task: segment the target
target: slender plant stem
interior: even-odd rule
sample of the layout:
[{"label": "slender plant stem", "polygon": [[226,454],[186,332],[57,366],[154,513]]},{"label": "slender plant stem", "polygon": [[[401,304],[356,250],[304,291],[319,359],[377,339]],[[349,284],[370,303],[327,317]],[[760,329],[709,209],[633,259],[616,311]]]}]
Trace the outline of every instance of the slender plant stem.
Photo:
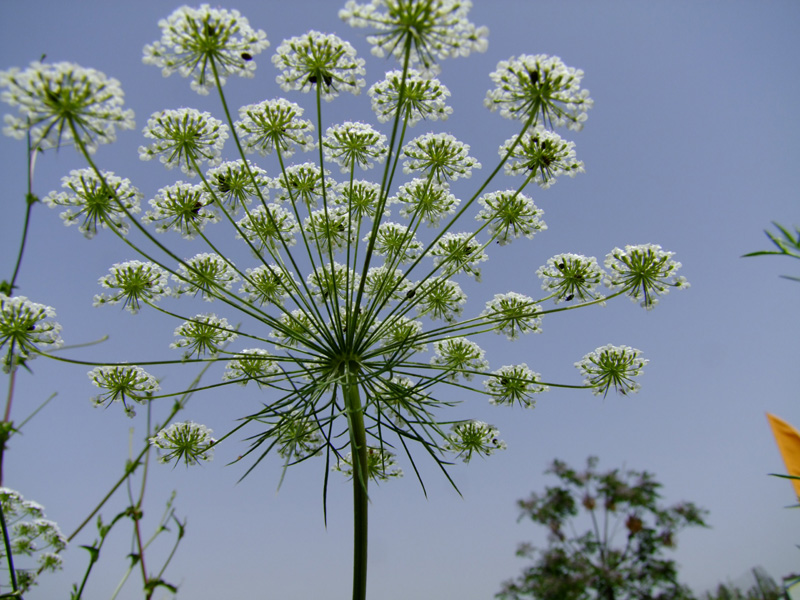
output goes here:
[{"label": "slender plant stem", "polygon": [[348,369],[346,373],[346,383],[344,395],[349,427],[353,476],[354,539],[353,558],[353,600],[366,600],[368,533],[368,470],[366,436],[363,410],[360,398],[357,380],[357,373]]},{"label": "slender plant stem", "polygon": [[13,592],[18,592],[18,585],[16,577],[16,572],[13,561],[13,556],[11,548],[5,516],[2,507],[2,503],[0,503],[0,525],[2,528],[3,542],[6,555],[6,560],[9,566],[10,579]]}]

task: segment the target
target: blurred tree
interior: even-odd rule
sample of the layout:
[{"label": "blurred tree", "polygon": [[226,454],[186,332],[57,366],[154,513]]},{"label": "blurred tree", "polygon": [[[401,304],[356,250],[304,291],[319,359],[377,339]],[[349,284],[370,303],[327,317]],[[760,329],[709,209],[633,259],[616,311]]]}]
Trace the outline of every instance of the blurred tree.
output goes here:
[{"label": "blurred tree", "polygon": [[[546,488],[543,494],[533,494],[526,500],[519,500],[520,519],[527,517],[549,529],[547,549],[537,549],[529,544],[522,544],[517,551],[518,556],[534,559],[533,564],[525,568],[518,579],[506,582],[497,597],[503,600],[530,598],[541,600],[687,600],[694,598],[690,590],[677,582],[677,568],[674,562],[663,557],[664,551],[675,548],[676,533],[687,526],[705,526],[705,510],[685,501],[666,508],[659,504],[661,483],[655,482],[651,473],[613,469],[604,473],[597,471],[597,457],[588,457],[585,471],[579,472],[557,459],[546,472],[557,476],[561,485]],[[581,515],[585,519],[588,530],[581,534]]]},{"label": "blurred tree", "polygon": [[785,597],[783,590],[767,572],[762,568],[755,568],[751,571],[756,582],[745,592],[731,584],[720,584],[715,592],[707,592],[702,596],[701,600],[779,600]]}]

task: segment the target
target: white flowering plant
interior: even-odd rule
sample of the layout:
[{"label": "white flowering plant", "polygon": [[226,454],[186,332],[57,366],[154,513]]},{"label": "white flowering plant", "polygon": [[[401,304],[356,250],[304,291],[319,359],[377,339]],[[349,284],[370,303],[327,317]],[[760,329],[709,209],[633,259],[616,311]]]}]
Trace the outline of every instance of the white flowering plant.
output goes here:
[{"label": "white flowering plant", "polygon": [[[347,121],[324,128],[324,103],[365,90],[365,62],[347,40],[315,30],[280,42],[272,58],[283,97],[254,102],[231,111],[224,90],[226,79],[255,76],[258,56],[270,46],[266,34],[233,9],[182,6],[159,23],[161,38],[144,48],[144,63],[190,78],[193,91],[220,95],[219,115],[191,108],[163,109],[147,117],[139,158],[179,169],[184,180],[150,191],[103,169],[95,150],[134,125],[118,81],[72,63],[37,63],[0,72],[0,98],[19,111],[6,117],[6,134],[28,138],[31,151],[72,144],[88,165],[70,173],[44,201],[88,237],[113,234],[139,254],[102,274],[95,306],[119,304],[131,313],[158,312],[175,319],[175,359],[146,361],[148,367],[199,363],[226,367],[218,386],[258,387],[265,408],[239,418],[241,423],[215,440],[206,426],[191,421],[165,422],[147,437],[162,462],[202,463],[211,460],[214,448],[247,427],[256,429],[242,458],[253,457],[248,473],[272,452],[288,467],[314,458],[324,462],[325,473],[336,470],[352,480],[354,508],[353,599],[366,598],[368,484],[401,476],[403,460],[417,473],[414,446],[443,469],[458,459],[466,462],[507,448],[496,427],[480,420],[448,418],[454,391],[468,390],[495,405],[535,406],[537,396],[552,387],[583,388],[598,394],[635,392],[646,360],[638,349],[610,344],[588,353],[576,363],[584,383],[552,383],[523,363],[492,367],[478,341],[494,332],[514,342],[545,327],[548,315],[591,307],[625,295],[649,310],[672,288],[688,288],[673,254],[652,243],[612,249],[601,268],[597,258],[567,252],[548,258],[536,272],[542,283],[538,296],[504,290],[480,307],[469,306],[462,284],[481,280],[481,265],[490,259],[492,246],[523,242],[548,228],[530,193],[584,172],[573,142],[563,139],[556,129],[582,130],[593,102],[582,85],[583,73],[553,56],[523,54],[498,63],[484,102],[488,109],[518,123],[518,133],[498,143],[499,162],[470,195],[456,194],[451,183],[472,177],[481,166],[466,144],[447,132],[411,133],[422,122],[431,127],[454,114],[447,102],[452,93],[436,76],[444,59],[486,51],[488,30],[468,21],[470,2],[447,0],[349,0],[338,15],[350,26],[369,29],[373,53],[400,61],[367,90],[376,122]],[[37,355],[49,356],[61,341],[53,310],[14,295],[14,277],[0,291],[0,345],[8,373]],[[91,383],[102,390],[92,403],[104,406],[119,402],[130,418],[135,407],[190,391],[162,391],[160,381],[138,364],[95,362],[89,374]],[[201,247],[194,256],[182,257],[162,240],[172,232]],[[248,260],[222,250],[233,239],[242,241]],[[175,308],[201,301],[204,312]],[[143,573],[148,599],[156,582]],[[145,197],[150,208],[139,217]]]}]

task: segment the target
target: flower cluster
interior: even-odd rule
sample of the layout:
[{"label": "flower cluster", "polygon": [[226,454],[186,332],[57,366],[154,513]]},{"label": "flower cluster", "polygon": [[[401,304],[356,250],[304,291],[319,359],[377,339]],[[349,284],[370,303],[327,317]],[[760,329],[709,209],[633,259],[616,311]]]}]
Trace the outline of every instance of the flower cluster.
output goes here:
[{"label": "flower cluster", "polygon": [[23,296],[11,297],[0,294],[0,350],[5,349],[6,356],[3,360],[3,367],[7,372],[19,364],[39,353],[57,349],[63,344],[60,334],[61,325],[51,320],[57,315],[52,307],[32,302]]},{"label": "flower cluster", "polygon": [[98,282],[104,289],[113,290],[110,294],[99,294],[94,297],[94,306],[123,302],[123,307],[133,314],[137,313],[140,309],[142,302],[149,303],[155,302],[163,297],[171,294],[171,290],[168,286],[168,279],[167,272],[155,263],[133,260],[113,265],[109,270],[109,274],[101,277]]},{"label": "flower cluster", "polygon": [[685,289],[690,286],[685,277],[676,275],[677,270],[681,267],[681,263],[673,260],[674,253],[662,250],[659,245],[645,244],[641,245],[627,245],[624,250],[616,247],[606,258],[605,267],[609,272],[604,283],[610,288],[624,290],[633,301],[641,301],[641,306],[649,310],[655,307],[658,302],[657,296],[666,295],[671,287]]},{"label": "flower cluster", "polygon": [[499,432],[497,428],[482,421],[473,420],[454,425],[446,439],[445,446],[446,450],[454,453],[467,464],[474,455],[488,456],[499,450],[507,449],[506,443],[499,439]]},{"label": "flower cluster", "polygon": [[126,235],[130,227],[125,218],[140,211],[141,192],[127,179],[115,176],[113,172],[101,172],[102,179],[98,177],[93,169],[72,170],[69,175],[62,178],[62,186],[67,192],[51,192],[42,200],[51,208],[58,206],[68,208],[59,215],[67,226],[80,222],[79,229],[88,239],[97,234],[98,223],[102,228],[111,228],[121,235]]},{"label": "flower cluster", "polygon": [[357,95],[366,82],[360,77],[365,73],[363,59],[357,58],[354,48],[347,42],[332,34],[324,34],[313,30],[304,35],[285,40],[278,48],[272,59],[273,64],[281,71],[276,80],[284,91],[297,90],[308,92],[316,88],[325,100],[330,101],[343,89]]},{"label": "flower cluster", "polygon": [[[441,60],[485,50],[487,30],[468,21],[470,0],[349,0],[339,16],[353,27],[368,27],[374,55],[392,55],[402,63],[367,90],[378,124],[390,123],[391,137],[367,122],[323,118],[321,101],[366,88],[364,62],[346,40],[314,30],[282,41],[271,59],[283,91],[314,93],[316,122],[304,118],[304,107],[284,98],[268,99],[230,110],[221,85],[231,76],[253,77],[256,56],[270,46],[265,35],[234,9],[181,7],[159,23],[162,38],[144,48],[144,62],[191,79],[191,88],[204,95],[216,87],[223,104],[225,122],[192,107],[152,113],[138,155],[199,178],[199,184],[178,181],[157,190],[140,222],[207,244],[200,252],[181,260],[146,230],[140,231],[176,262],[169,266],[143,249],[145,259],[116,263],[102,278],[95,304],[118,304],[133,313],[170,295],[212,301],[223,310],[238,310],[243,318],[230,321],[216,313],[182,317],[171,346],[184,354],[179,361],[223,362],[222,385],[256,385],[279,394],[244,421],[263,430],[251,437],[254,451],[261,443],[291,464],[325,452],[337,461],[334,468],[353,478],[355,465],[366,465],[368,478],[383,480],[400,475],[385,432],[422,443],[439,464],[445,451],[465,460],[505,448],[496,428],[481,421],[458,421],[448,433],[432,409],[456,403],[436,399],[440,385],[475,390],[495,405],[532,407],[549,385],[524,362],[492,370],[475,337],[492,332],[512,340],[541,331],[543,316],[605,301],[600,284],[651,309],[670,287],[688,287],[670,253],[650,244],[613,249],[601,269],[597,259],[567,252],[555,255],[536,271],[545,295],[540,301],[516,291],[484,296],[485,308],[466,313],[462,278],[478,280],[492,249],[548,229],[526,186],[549,187],[561,177],[584,172],[573,145],[552,128],[581,129],[593,102],[582,85],[583,73],[550,55],[521,55],[498,63],[484,104],[520,125],[518,133],[499,146],[500,161],[472,196],[459,196],[461,187],[481,166],[466,144],[447,133],[431,131],[412,137],[407,128],[423,121],[444,121],[452,114],[447,87],[434,77]],[[2,99],[19,108],[20,117],[7,117],[8,132],[20,138],[28,129],[42,148],[73,140],[83,152],[113,139],[116,128],[132,127],[131,111],[124,111],[117,81],[65,62],[50,66],[35,63],[29,70],[0,72]],[[125,236],[144,196],[128,180],[94,168],[73,171],[45,202],[63,208],[62,218],[90,237],[103,227]],[[0,346],[7,350],[6,368],[61,344],[51,308],[0,295]],[[604,346],[575,363],[593,393],[633,392],[646,360],[628,346]],[[88,377],[102,392],[93,399],[98,406],[121,401],[127,414],[159,392],[159,381],[138,366],[116,363],[93,368]],[[149,441],[163,451],[160,460],[209,461],[215,441],[206,427],[187,421],[161,430]],[[249,247],[250,267],[228,251],[234,237]],[[509,189],[487,187],[500,174],[519,176]],[[361,171],[386,163],[374,182],[358,179]],[[314,161],[289,164],[293,154],[314,149]],[[223,147],[230,136],[239,155],[223,161]],[[208,226],[219,221],[230,226],[227,240]],[[250,159],[275,155],[273,172]],[[455,224],[469,214],[476,218],[470,231]],[[250,341],[247,349],[228,348],[240,335]],[[338,182],[330,174],[335,165],[345,174]],[[518,269],[524,286],[527,260]]]},{"label": "flower cluster", "polygon": [[212,436],[212,430],[202,425],[189,421],[174,423],[166,428],[162,429],[154,436],[149,439],[151,445],[166,452],[159,456],[159,462],[166,463],[183,460],[186,466],[207,462],[213,459],[213,446],[216,442]]},{"label": "flower cluster", "polygon": [[[367,453],[367,472],[369,479],[377,481],[386,481],[392,478],[402,477],[403,471],[396,464],[395,455],[387,450],[380,448],[369,447]],[[349,478],[353,478],[353,457],[351,452],[340,458],[337,463],[333,466],[333,470],[338,471],[342,473]]]},{"label": "flower cluster", "polygon": [[142,404],[152,397],[160,388],[157,380],[151,375],[138,366],[118,365],[97,367],[88,373],[89,378],[95,386],[106,391],[92,398],[92,403],[96,406],[106,405],[115,402],[122,402],[125,413],[130,417],[135,417],[135,410],[126,403],[126,399]]},{"label": "flower cluster", "polygon": [[554,303],[567,302],[576,299],[580,302],[599,300],[604,297],[595,290],[606,274],[598,265],[596,258],[570,253],[563,253],[548,259],[547,263],[539,268],[536,273],[542,280],[542,289],[553,295]]},{"label": "flower cluster", "polygon": [[591,388],[595,395],[607,395],[608,391],[612,386],[621,395],[639,391],[640,385],[632,378],[641,375],[643,368],[649,361],[641,357],[641,351],[627,346],[616,346],[608,344],[586,355],[579,361],[574,364],[584,377],[584,384]]},{"label": "flower cluster", "polygon": [[228,76],[235,75],[252,78],[256,67],[253,58],[269,46],[265,32],[251,28],[247,19],[241,16],[238,11],[211,7],[205,4],[197,8],[183,6],[158,23],[162,33],[161,40],[145,46],[143,62],[160,67],[165,78],[178,70],[183,77],[194,76],[190,87],[201,94],[208,94],[218,78],[221,86]]},{"label": "flower cluster", "polygon": [[[0,558],[4,564],[7,560],[6,551],[10,547],[14,562],[17,586],[21,594],[29,591],[36,583],[37,576],[44,572],[53,572],[62,569],[62,560],[60,554],[67,546],[67,540],[56,523],[45,518],[44,509],[40,504],[26,499],[18,492],[6,487],[0,487],[0,500],[4,521],[4,535],[8,531],[7,545],[0,545]],[[31,558],[36,556],[36,564],[24,565],[22,557]]]},{"label": "flower cluster", "polygon": [[0,72],[0,100],[18,108],[18,116],[6,115],[4,133],[21,140],[30,131],[33,147],[56,148],[69,143],[76,143],[92,153],[99,144],[110,143],[116,139],[116,129],[134,129],[134,115],[132,110],[123,109],[124,95],[117,80],[109,77],[98,71],[67,62],[49,64],[34,62],[23,72],[16,68]]},{"label": "flower cluster", "polygon": [[452,108],[446,104],[446,100],[450,95],[450,91],[437,78],[427,78],[414,69],[409,69],[404,80],[402,71],[394,70],[386,73],[384,80],[374,84],[368,91],[371,101],[372,108],[380,122],[386,122],[397,117],[410,126],[414,126],[421,120],[446,120],[452,112]]},{"label": "flower cluster", "polygon": [[354,27],[369,27],[378,31],[366,39],[373,47],[373,54],[381,57],[389,53],[402,60],[408,50],[411,63],[419,66],[429,72],[438,70],[437,61],[452,57],[469,55],[473,51],[481,52],[486,51],[488,31],[487,27],[477,27],[467,20],[467,16],[472,4],[469,0],[431,0],[422,6],[415,0],[373,0],[367,4],[359,4],[353,0],[349,0],[338,16]]},{"label": "flower cluster", "polygon": [[572,130],[580,130],[587,118],[587,110],[592,107],[593,103],[586,90],[580,87],[583,71],[568,67],[556,56],[538,55],[523,55],[499,62],[495,71],[489,76],[496,85],[495,89],[488,92],[484,104],[493,111],[499,108],[502,117],[528,122],[532,120],[541,124],[561,126],[565,125]]},{"label": "flower cluster", "polygon": [[161,111],[152,114],[144,131],[144,137],[155,141],[148,146],[140,146],[139,155],[142,160],[150,160],[156,157],[169,169],[179,166],[184,173],[191,176],[199,172],[199,163],[206,162],[213,167],[221,162],[221,152],[225,141],[228,137],[229,127],[208,113],[189,108]]}]

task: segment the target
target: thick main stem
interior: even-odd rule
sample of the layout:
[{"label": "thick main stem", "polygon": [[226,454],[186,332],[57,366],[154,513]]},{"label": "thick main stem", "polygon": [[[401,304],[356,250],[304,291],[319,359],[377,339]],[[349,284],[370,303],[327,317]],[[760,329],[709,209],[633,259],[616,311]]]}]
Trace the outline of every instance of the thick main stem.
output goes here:
[{"label": "thick main stem", "polygon": [[368,469],[366,437],[362,407],[357,382],[357,373],[347,368],[344,395],[349,428],[353,474],[354,539],[353,556],[353,600],[366,600],[368,531]]}]

